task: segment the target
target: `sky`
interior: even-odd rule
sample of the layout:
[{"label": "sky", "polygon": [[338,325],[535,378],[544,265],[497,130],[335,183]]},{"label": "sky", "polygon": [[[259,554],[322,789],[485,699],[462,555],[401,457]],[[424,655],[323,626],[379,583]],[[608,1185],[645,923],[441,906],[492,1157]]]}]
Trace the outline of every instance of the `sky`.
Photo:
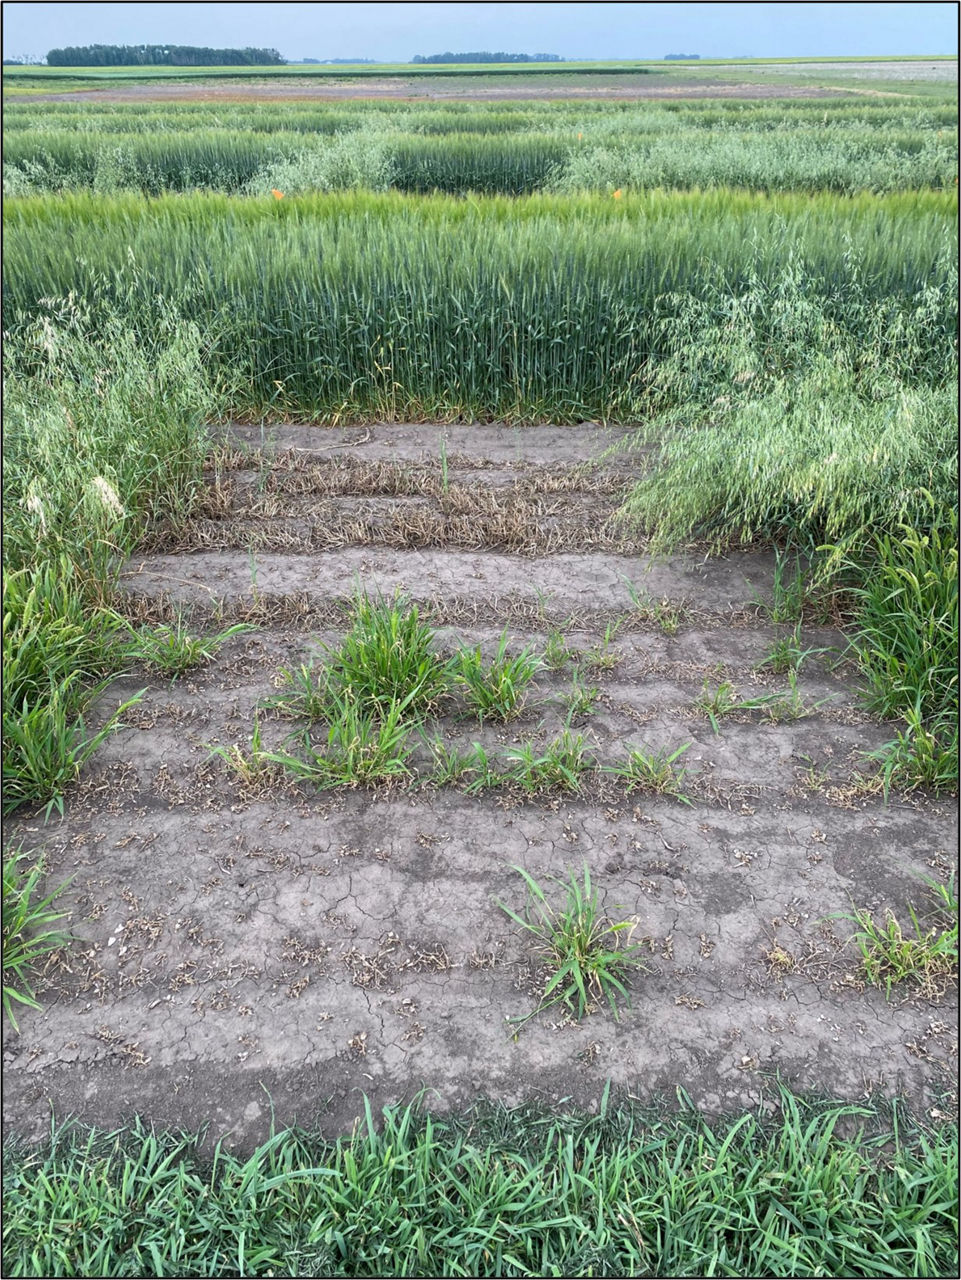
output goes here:
[{"label": "sky", "polygon": [[206,46],[275,48],[288,60],[364,57],[384,61],[407,61],[416,54],[481,50],[557,54],[568,59],[651,59],[671,53],[696,53],[703,57],[865,56],[957,53],[958,6],[951,3],[25,3],[2,3],[3,57],[43,57],[50,48],[69,45],[168,43]]}]

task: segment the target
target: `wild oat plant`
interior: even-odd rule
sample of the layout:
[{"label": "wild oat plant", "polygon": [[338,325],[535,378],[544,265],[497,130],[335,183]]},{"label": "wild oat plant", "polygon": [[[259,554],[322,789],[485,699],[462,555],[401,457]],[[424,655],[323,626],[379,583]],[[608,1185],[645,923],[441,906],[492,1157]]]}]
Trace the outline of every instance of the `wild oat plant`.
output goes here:
[{"label": "wild oat plant", "polygon": [[214,635],[206,636],[194,636],[189,633],[182,618],[178,617],[172,625],[164,624],[156,627],[128,628],[131,639],[124,647],[125,657],[163,675],[176,678],[192,668],[210,662],[223,644],[233,636],[253,630],[253,626],[238,623]]},{"label": "wild oat plant", "polygon": [[594,767],[595,761],[588,751],[584,735],[573,733],[566,727],[557,737],[542,747],[530,742],[504,752],[504,758],[511,766],[505,775],[507,780],[531,796],[544,792],[559,791],[573,794],[580,791],[585,773]]},{"label": "wild oat plant", "polygon": [[287,718],[306,718],[310,720],[322,720],[327,718],[331,711],[331,701],[328,670],[324,667],[319,667],[312,661],[295,668],[281,668],[275,683],[279,685],[280,692],[261,701],[262,708],[273,710]]},{"label": "wild oat plant", "polygon": [[415,720],[433,710],[447,696],[450,686],[450,669],[433,652],[434,630],[421,619],[418,607],[399,594],[391,600],[373,599],[363,592],[355,598],[352,625],[337,649],[329,649],[328,677],[331,691],[374,716],[391,714],[391,709],[402,706],[408,719]]},{"label": "wild oat plant", "polygon": [[557,630],[552,630],[547,635],[542,656],[542,664],[548,671],[560,671],[575,660],[576,651],[572,649],[563,633]]},{"label": "wild oat plant", "polygon": [[887,999],[891,999],[892,987],[908,981],[919,996],[930,998],[943,994],[946,982],[957,974],[959,953],[958,932],[958,903],[953,884],[946,886],[928,883],[934,892],[936,914],[940,917],[938,923],[923,927],[913,906],[909,905],[910,929],[906,928],[889,909],[880,924],[866,909],[856,909],[852,914],[837,916],[858,926],[851,939],[860,952],[862,969],[868,983],[883,989]]},{"label": "wild oat plant", "polygon": [[506,628],[500,638],[495,656],[490,663],[484,663],[480,647],[472,648],[464,647],[459,650],[452,664],[454,678],[464,694],[468,704],[482,723],[485,719],[506,722],[521,714],[530,687],[542,663],[530,647],[511,658],[507,654],[508,637]]},{"label": "wild oat plant", "polygon": [[592,685],[586,685],[581,681],[579,672],[575,671],[571,689],[566,693],[561,695],[559,700],[567,712],[566,727],[585,719],[591,714],[601,694],[600,686]]},{"label": "wild oat plant", "polygon": [[298,757],[284,752],[267,753],[266,758],[296,777],[314,784],[320,789],[364,786],[410,778],[408,763],[413,750],[410,721],[410,698],[385,705],[379,701],[372,710],[348,694],[331,693],[329,724],[324,745],[318,749],[311,742],[307,732],[301,735],[302,754]]},{"label": "wild oat plant", "polygon": [[677,767],[677,762],[692,744],[687,743],[670,753],[666,750],[648,750],[629,744],[626,760],[621,765],[612,766],[608,771],[625,781],[628,793],[638,791],[671,796],[688,805],[693,803],[690,797],[681,790],[688,770]]},{"label": "wild oat plant", "polygon": [[428,745],[431,752],[434,768],[429,781],[438,786],[447,784],[460,785],[467,794],[476,794],[505,784],[505,775],[496,769],[496,757],[491,755],[481,744],[475,742],[465,749],[449,746],[438,735]]},{"label": "wild oat plant", "polygon": [[797,624],[789,636],[781,636],[774,642],[770,651],[757,665],[757,670],[766,668],[777,674],[783,674],[790,671],[799,672],[805,661],[809,658],[831,652],[831,648],[801,648],[801,626]]},{"label": "wild oat plant", "polygon": [[637,921],[614,922],[600,909],[586,862],[580,881],[570,872],[567,881],[553,881],[567,897],[562,907],[554,907],[549,903],[544,890],[524,868],[512,867],[524,879],[529,895],[527,910],[522,916],[498,899],[496,905],[537,940],[537,951],[552,971],[545,985],[540,1003],[533,1013],[512,1021],[521,1025],[546,1008],[561,1002],[577,1020],[587,1014],[597,1000],[606,999],[616,1021],[618,1017],[616,997],[620,996],[630,1005],[625,979],[630,968],[644,968],[640,958],[643,948],[629,943]]}]

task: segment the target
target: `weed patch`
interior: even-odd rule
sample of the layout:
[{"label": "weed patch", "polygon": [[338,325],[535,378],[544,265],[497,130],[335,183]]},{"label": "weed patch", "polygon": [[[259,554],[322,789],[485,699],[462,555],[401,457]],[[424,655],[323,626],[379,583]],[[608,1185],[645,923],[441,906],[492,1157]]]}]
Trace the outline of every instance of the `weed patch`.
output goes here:
[{"label": "weed patch", "polygon": [[[528,909],[523,917],[500,901],[496,903],[512,920],[536,938],[538,953],[551,969],[539,1006],[533,1013],[512,1021],[522,1025],[544,1009],[561,1002],[576,1019],[584,1018],[595,1000],[606,999],[616,1020],[618,1015],[615,997],[622,997],[629,1006],[630,1001],[625,982],[628,970],[643,967],[640,957],[643,947],[630,944],[630,936],[636,926],[634,921],[613,922],[600,908],[586,863],[580,881],[571,872],[566,882],[556,882],[564,891],[567,899],[562,907],[551,906],[542,887],[522,867],[513,867],[524,880],[529,896]],[[620,937],[627,930],[627,942]]]}]

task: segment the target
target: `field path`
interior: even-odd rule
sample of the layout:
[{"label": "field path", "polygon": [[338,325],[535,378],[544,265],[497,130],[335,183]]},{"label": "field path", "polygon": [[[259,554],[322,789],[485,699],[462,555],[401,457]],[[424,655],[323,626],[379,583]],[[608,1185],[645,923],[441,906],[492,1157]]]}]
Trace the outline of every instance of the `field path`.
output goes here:
[{"label": "field path", "polygon": [[[957,832],[949,808],[921,795],[889,802],[859,780],[860,754],[894,735],[860,709],[853,670],[838,663],[844,640],[823,618],[804,618],[803,646],[818,650],[798,676],[799,718],[744,709],[713,724],[693,705],[703,689],[728,680],[742,702],[784,692],[787,680],[761,664],[792,627],[769,620],[773,557],[750,550],[708,560],[698,552],[651,561],[643,544],[611,518],[643,455],[635,450],[600,456],[625,433],[598,427],[402,426],[226,428],[202,507],[188,526],[155,531],[124,572],[130,617],[158,622],[187,607],[198,627],[248,620],[257,628],[228,641],[213,662],[175,682],[135,673],[113,686],[102,713],[146,685],[145,698],[90,762],[61,819],[20,818],[13,839],[47,851],[50,885],[64,881],[76,940],[53,957],[38,991],[42,1011],[24,1010],[4,1052],[4,1115],[29,1139],[48,1129],[50,1109],[110,1127],[136,1110],[161,1125],[201,1127],[246,1147],[267,1135],[271,1114],[340,1130],[362,1111],[362,1092],[379,1105],[429,1088],[439,1105],[459,1105],[485,1093],[510,1101],[596,1100],[608,1079],[636,1096],[674,1098],[678,1086],[708,1110],[749,1106],[777,1075],[795,1089],[857,1099],[876,1089],[933,1109],[951,1082],[958,1047],[953,993],[886,996],[859,984],[844,911],[928,909],[922,877],[945,879],[955,861]],[[358,583],[370,592],[402,590],[425,608],[444,654],[464,640],[491,653],[505,627],[512,646],[570,652],[541,674],[521,720],[480,726],[449,709],[435,726],[448,742],[502,753],[526,739],[542,744],[562,730],[575,667],[597,692],[593,712],[572,725],[600,767],[621,762],[630,744],[682,754],[688,802],[627,789],[609,773],[586,775],[582,795],[467,794],[451,785],[319,793],[280,782],[245,791],[209,747],[250,743],[256,705],[276,691],[275,676],[340,642]],[[616,1021],[605,1004],[577,1024],[555,1006],[513,1031],[507,1020],[533,1012],[544,974],[527,940],[494,902],[524,908],[520,865],[545,886],[586,866],[611,918],[632,920],[646,969],[629,977],[632,1005]],[[261,719],[266,745],[278,747],[291,724],[269,714]],[[418,742],[411,765],[425,773],[431,754]]]}]

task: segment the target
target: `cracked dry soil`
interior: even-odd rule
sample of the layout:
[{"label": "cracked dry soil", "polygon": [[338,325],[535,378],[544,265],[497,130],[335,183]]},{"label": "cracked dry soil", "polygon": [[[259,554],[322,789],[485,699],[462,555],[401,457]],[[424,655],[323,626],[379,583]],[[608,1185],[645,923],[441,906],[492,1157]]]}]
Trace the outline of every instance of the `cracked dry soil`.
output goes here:
[{"label": "cracked dry soil", "polygon": [[[397,426],[344,429],[229,427],[220,479],[190,527],[158,532],[124,573],[131,617],[159,620],[186,606],[197,624],[253,618],[258,629],[231,639],[209,665],[175,682],[138,673],[113,686],[102,713],[146,684],[145,698],[86,768],[60,819],[26,815],[8,825],[8,842],[46,852],[49,886],[63,882],[73,941],[51,957],[37,989],[42,1009],[24,1011],[4,1050],[4,1122],[29,1138],[40,1139],[54,1113],[112,1127],[136,1112],[161,1126],[200,1128],[244,1149],[266,1137],[272,1115],[342,1132],[362,1110],[362,1093],[379,1106],[429,1088],[435,1106],[461,1106],[483,1093],[505,1100],[596,1100],[608,1079],[637,1098],[672,1097],[678,1085],[709,1111],[749,1106],[775,1074],[795,1089],[854,1099],[878,1089],[929,1111],[949,1097],[958,1045],[955,991],[928,998],[863,988],[841,912],[925,907],[924,877],[946,879],[956,865],[956,828],[949,806],[922,795],[889,801],[858,782],[858,755],[893,735],[859,708],[854,672],[837,661],[843,637],[819,620],[804,621],[804,646],[829,650],[803,665],[798,688],[811,714],[792,722],[745,711],[712,725],[693,705],[705,680],[729,679],[746,699],[784,686],[759,664],[780,634],[758,603],[770,599],[773,558],[754,550],[709,560],[695,553],[653,562],[609,522],[638,457],[625,452],[590,464],[619,434],[608,429]],[[593,713],[578,724],[600,766],[618,762],[628,743],[671,750],[685,743],[689,804],[635,792],[600,774],[577,796],[467,795],[449,786],[320,793],[288,784],[245,793],[209,751],[210,743],[249,743],[255,707],[275,690],[274,676],[339,640],[358,581],[369,591],[402,589],[427,607],[443,652],[463,640],[492,650],[506,625],[514,648],[543,644],[559,628],[598,693]],[[576,1024],[555,1008],[532,1018],[515,1036],[507,1020],[531,1012],[543,977],[526,939],[494,902],[524,906],[520,865],[542,883],[586,866],[612,919],[631,919],[647,953],[618,1022],[604,1005]],[[446,739],[493,749],[553,736],[563,724],[571,668],[541,672],[521,720],[480,727],[449,708],[438,723]],[[290,724],[266,716],[265,741],[278,744]]]}]

